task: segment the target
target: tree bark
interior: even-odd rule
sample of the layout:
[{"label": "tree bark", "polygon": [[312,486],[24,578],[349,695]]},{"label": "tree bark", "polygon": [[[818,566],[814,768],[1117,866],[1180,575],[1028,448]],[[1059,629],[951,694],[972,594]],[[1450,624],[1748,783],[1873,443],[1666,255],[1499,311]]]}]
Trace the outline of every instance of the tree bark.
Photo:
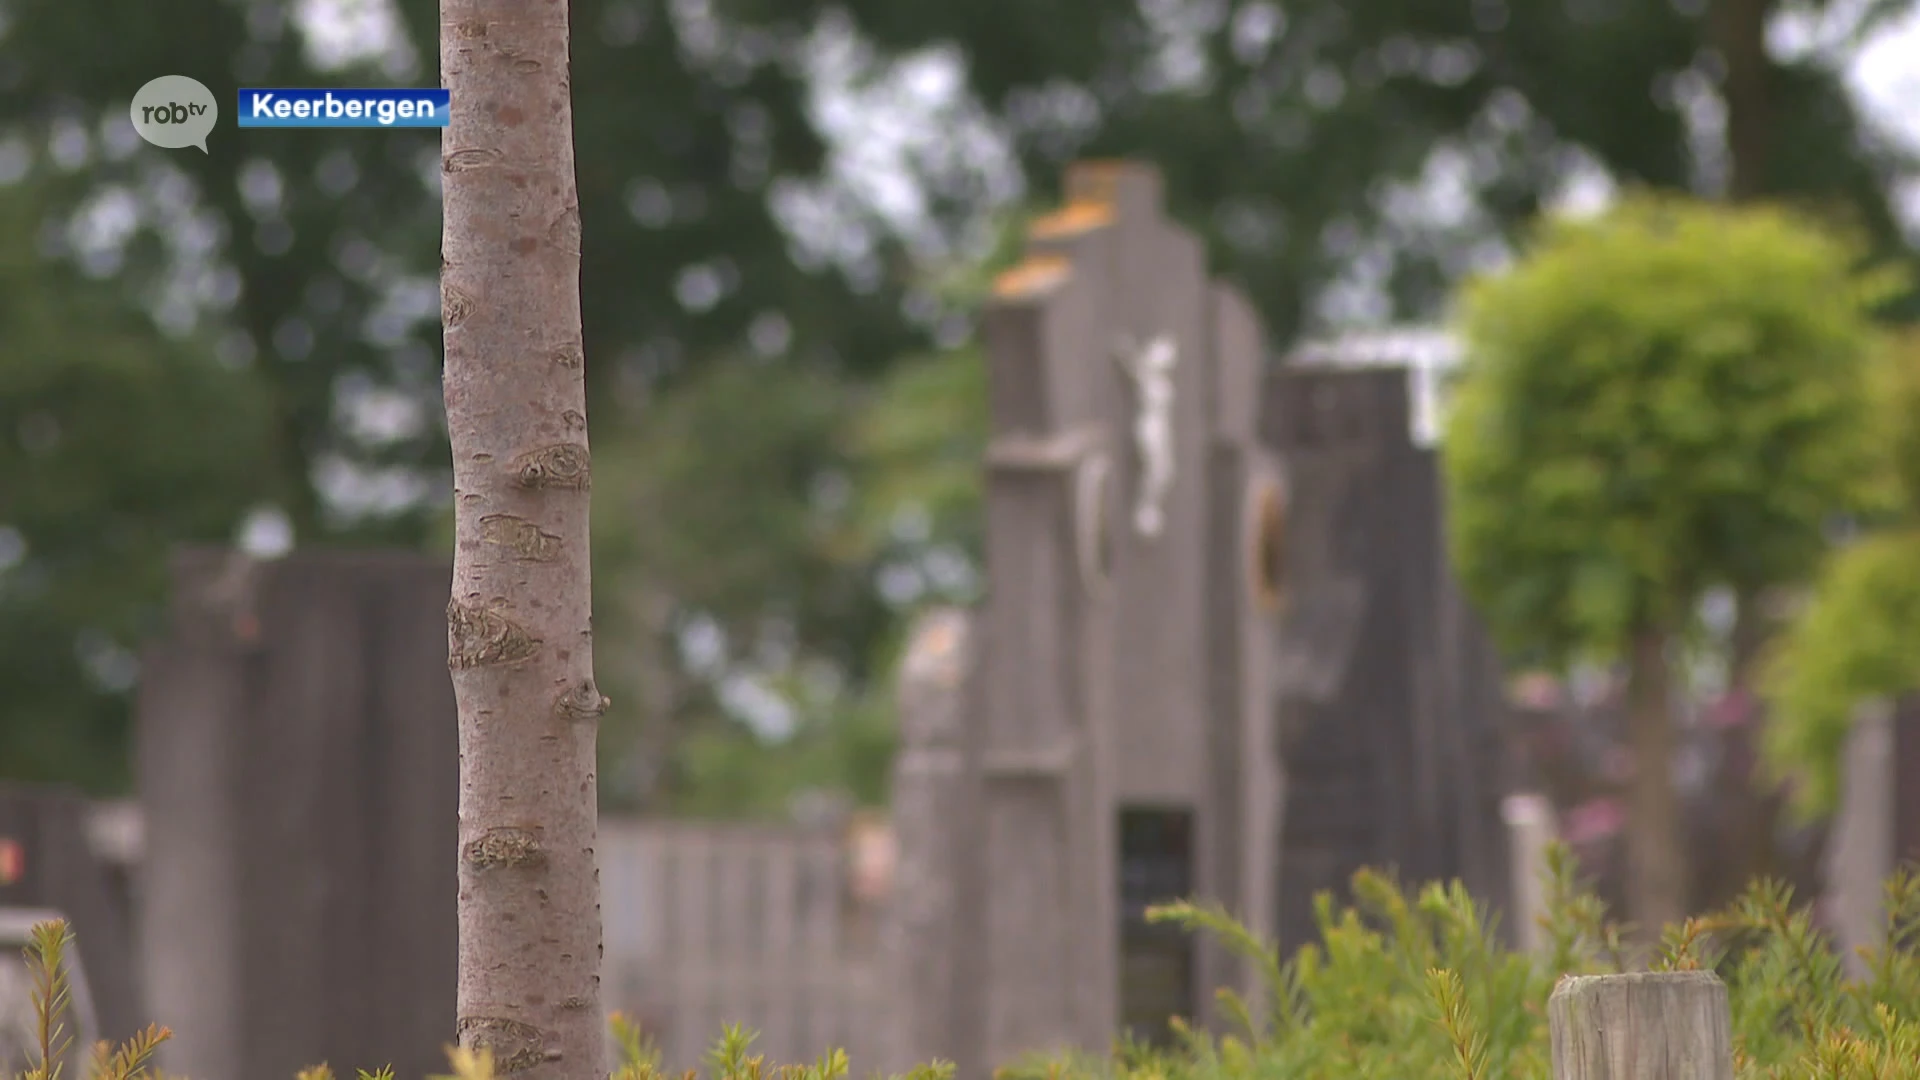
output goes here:
[{"label": "tree bark", "polygon": [[1728,673],[1728,686],[1749,692],[1756,682],[1754,677],[1762,654],[1774,631],[1773,621],[1768,615],[1766,608],[1767,595],[1765,590],[1755,587],[1740,589],[1736,597],[1735,616],[1729,644]]},{"label": "tree bark", "polygon": [[458,1037],[462,1046],[492,1049],[498,1071],[546,1080],[606,1080],[607,1046],[600,982],[602,947],[597,863],[595,755],[598,719],[608,704],[593,681],[590,615],[589,472],[579,288],[580,236],[570,107],[568,5],[564,0],[441,0],[440,61],[453,112],[443,138],[444,218],[442,275],[446,407],[454,470],[456,537],[448,651],[460,722]]},{"label": "tree bark", "polygon": [[1728,197],[1735,201],[1748,201],[1764,195],[1768,188],[1766,177],[1769,146],[1768,83],[1772,61],[1766,49],[1766,28],[1773,4],[1768,0],[1710,0],[1708,36],[1724,65],[1722,92],[1727,111]]},{"label": "tree bark", "polygon": [[1688,909],[1686,864],[1678,801],[1672,780],[1672,763],[1675,740],[1670,717],[1670,677],[1667,653],[1668,637],[1662,632],[1646,632],[1635,638],[1629,671],[1628,738],[1634,764],[1627,837],[1627,912],[1643,941],[1655,942],[1666,925],[1685,919]]},{"label": "tree bark", "polygon": [[[1784,803],[1779,793],[1766,787],[1757,768],[1734,768],[1722,765],[1728,782],[1717,786],[1723,806],[1734,806],[1727,864],[1735,869],[1731,878],[1699,893],[1699,900],[1717,907],[1738,897],[1755,878],[1779,876],[1775,845]],[[1756,671],[1770,629],[1759,589],[1747,588],[1739,592],[1728,658],[1728,690],[1757,703]],[[1762,737],[1757,728],[1762,722],[1755,705],[1742,729],[1723,738],[1723,763],[1732,750],[1742,764],[1752,760]]]}]

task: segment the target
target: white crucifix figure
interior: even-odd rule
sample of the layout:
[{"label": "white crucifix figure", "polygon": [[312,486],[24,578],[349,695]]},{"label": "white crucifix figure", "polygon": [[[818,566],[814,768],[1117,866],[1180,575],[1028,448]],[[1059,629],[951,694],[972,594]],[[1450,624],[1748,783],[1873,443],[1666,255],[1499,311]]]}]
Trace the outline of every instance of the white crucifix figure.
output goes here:
[{"label": "white crucifix figure", "polygon": [[1173,371],[1178,361],[1178,349],[1171,336],[1159,335],[1140,345],[1123,338],[1115,358],[1133,383],[1136,408],[1132,431],[1141,473],[1133,516],[1136,533],[1150,538],[1159,536],[1164,528],[1164,503],[1175,476],[1172,405],[1174,401]]}]

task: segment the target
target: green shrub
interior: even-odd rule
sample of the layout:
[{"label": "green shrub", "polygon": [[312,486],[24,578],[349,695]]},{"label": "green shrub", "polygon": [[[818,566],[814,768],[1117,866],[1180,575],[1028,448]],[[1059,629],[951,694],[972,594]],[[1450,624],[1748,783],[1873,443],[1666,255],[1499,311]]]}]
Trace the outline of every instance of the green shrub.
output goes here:
[{"label": "green shrub", "polygon": [[[1550,853],[1545,951],[1537,957],[1507,949],[1493,932],[1493,924],[1459,885],[1431,885],[1411,895],[1384,875],[1364,870],[1353,880],[1354,905],[1340,910],[1324,897],[1317,906],[1322,939],[1282,966],[1274,949],[1219,910],[1182,902],[1155,909],[1151,917],[1211,934],[1262,971],[1258,1005],[1226,990],[1219,997],[1239,1030],[1209,1035],[1181,1025],[1176,1045],[1162,1050],[1124,1044],[1111,1056],[1034,1057],[1003,1071],[1003,1080],[1480,1080],[1549,1077],[1552,1053],[1545,1005],[1561,975],[1628,971],[1624,934],[1594,895],[1577,884],[1570,855],[1559,847]],[[1886,884],[1886,944],[1864,954],[1868,975],[1858,980],[1845,976],[1841,954],[1782,886],[1759,882],[1726,911],[1668,928],[1650,966],[1656,970],[1714,970],[1727,982],[1738,1073],[1743,1080],[1920,1080],[1920,878],[1903,870]]]},{"label": "green shrub", "polygon": [[[35,925],[26,953],[35,1023],[34,1044],[29,1050],[39,1062],[16,1080],[73,1080],[66,1070],[74,1041],[63,1025],[70,1003],[66,956],[74,937],[63,920],[54,920]],[[850,1064],[844,1051],[836,1049],[811,1065],[774,1065],[750,1051],[755,1034],[735,1024],[726,1028],[710,1053],[708,1080],[847,1080]],[[163,1074],[150,1063],[157,1048],[172,1036],[168,1029],[153,1024],[115,1049],[103,1041],[92,1046],[82,1080],[185,1080]],[[662,1069],[656,1049],[636,1026],[616,1013],[611,1025],[620,1048],[619,1063],[609,1080],[700,1080],[695,1069],[676,1075]],[[490,1051],[448,1047],[451,1075],[435,1076],[428,1080],[498,1080]],[[951,1080],[953,1066],[938,1062],[917,1067],[899,1080]],[[336,1080],[332,1068],[322,1064],[301,1071],[295,1080]],[[396,1080],[390,1067],[377,1072],[357,1071],[355,1080]]]},{"label": "green shrub", "polygon": [[[1384,875],[1364,870],[1353,879],[1354,904],[1340,909],[1326,896],[1316,904],[1322,939],[1282,965],[1275,949],[1218,909],[1183,902],[1154,909],[1152,918],[1212,935],[1260,971],[1258,1000],[1221,990],[1219,999],[1238,1030],[1209,1034],[1176,1022],[1177,1042],[1166,1049],[1123,1043],[1112,1054],[1034,1057],[999,1070],[1000,1080],[1542,1080],[1552,1067],[1546,1003],[1560,976],[1627,971],[1623,933],[1594,896],[1577,883],[1567,850],[1550,852],[1544,950],[1538,956],[1507,949],[1492,922],[1458,883],[1407,892]],[[1886,883],[1885,943],[1862,953],[1865,976],[1849,978],[1840,953],[1783,886],[1761,881],[1725,911],[1668,928],[1650,964],[1654,970],[1713,970],[1726,980],[1740,1080],[1920,1080],[1920,876],[1903,870]],[[59,1080],[68,1049],[59,1023],[67,1002],[61,958],[70,939],[64,924],[38,926],[30,953],[39,1035],[40,1066],[21,1080]],[[838,1049],[810,1066],[776,1066],[751,1053],[752,1033],[729,1026],[709,1056],[708,1080],[847,1080],[850,1062]],[[118,1049],[95,1047],[84,1080],[165,1080],[147,1062],[168,1031],[153,1026]],[[699,1080],[697,1071],[669,1075],[640,1030],[616,1016],[621,1063],[611,1080]],[[453,1047],[449,1080],[495,1080],[490,1055]],[[952,1065],[937,1063],[917,1068],[902,1080],[952,1080]],[[298,1080],[334,1080],[325,1066],[303,1072]],[[385,1071],[358,1074],[359,1080],[393,1080]]]},{"label": "green shrub", "polygon": [[1767,657],[1762,688],[1770,707],[1765,746],[1767,763],[1776,775],[1793,779],[1796,808],[1810,816],[1826,814],[1836,806],[1841,788],[1841,763],[1860,703],[1875,698],[1895,699],[1920,689],[1920,655],[1908,647],[1920,630],[1920,422],[1920,333],[1909,331],[1894,337],[1874,372],[1876,440],[1885,447],[1889,479],[1885,510],[1869,521],[1867,535],[1830,553],[1807,602]]}]

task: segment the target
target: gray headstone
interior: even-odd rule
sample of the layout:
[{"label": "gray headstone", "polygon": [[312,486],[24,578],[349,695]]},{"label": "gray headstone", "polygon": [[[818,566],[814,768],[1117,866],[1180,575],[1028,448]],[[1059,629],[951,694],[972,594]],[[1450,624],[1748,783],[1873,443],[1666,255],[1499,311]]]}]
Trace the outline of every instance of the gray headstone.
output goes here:
[{"label": "gray headstone", "polygon": [[176,1037],[164,1048],[166,1069],[202,1080],[239,1080],[283,1076],[324,1061],[341,1071],[390,1065],[403,1077],[444,1071],[443,1046],[453,1040],[456,964],[457,730],[447,659],[445,612],[452,576],[445,560],[399,553],[314,552],[266,563],[223,551],[195,550],[176,559],[171,625],[145,658],[138,718],[138,777],[145,818],[142,914],[148,1001]]},{"label": "gray headstone", "polygon": [[1363,867],[1395,871],[1406,884],[1459,878],[1486,906],[1507,909],[1512,882],[1501,800],[1508,790],[1500,733],[1506,705],[1497,655],[1463,596],[1448,563],[1437,455],[1415,414],[1423,399],[1419,374],[1439,364],[1433,335],[1367,335],[1357,342],[1305,345],[1272,373],[1262,394],[1263,439],[1282,456],[1294,491],[1288,581],[1301,602],[1280,650],[1283,695],[1279,708],[1289,774],[1279,924],[1281,942],[1291,952],[1318,936],[1312,904],[1322,890],[1343,897],[1353,873]]},{"label": "gray headstone", "polygon": [[[978,618],[965,747],[978,807],[961,815],[982,838],[978,861],[958,871],[960,996],[949,1031],[971,1076],[1030,1052],[1065,1046],[1105,1048],[1116,1035],[1125,999],[1137,1010],[1174,993],[1189,1019],[1211,1020],[1212,987],[1247,983],[1247,971],[1189,938],[1168,947],[1119,904],[1171,900],[1174,887],[1226,905],[1262,933],[1269,928],[1281,781],[1271,722],[1271,636],[1285,606],[1273,568],[1289,499],[1277,462],[1258,444],[1256,416],[1263,336],[1247,302],[1208,277],[1200,241],[1164,216],[1159,173],[1138,163],[1090,163],[1068,171],[1066,207],[1033,225],[1027,260],[1001,277],[985,314],[992,426],[987,465],[987,599]],[[1122,850],[1121,816],[1136,821],[1153,849]],[[1164,984],[1123,986],[1123,966],[1144,977]]]}]

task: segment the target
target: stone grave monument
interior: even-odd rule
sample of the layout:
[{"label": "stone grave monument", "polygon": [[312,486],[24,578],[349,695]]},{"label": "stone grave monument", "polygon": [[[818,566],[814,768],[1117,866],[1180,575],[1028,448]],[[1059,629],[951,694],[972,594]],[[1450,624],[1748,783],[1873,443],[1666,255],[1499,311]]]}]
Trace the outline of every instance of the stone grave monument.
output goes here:
[{"label": "stone grave monument", "polygon": [[1509,786],[1502,665],[1489,638],[1464,599],[1448,564],[1437,454],[1437,377],[1453,346],[1444,334],[1400,333],[1358,334],[1300,347],[1270,374],[1262,393],[1262,440],[1283,459],[1292,493],[1285,590],[1292,602],[1278,653],[1280,696],[1277,712],[1288,775],[1278,932],[1286,952],[1316,939],[1313,897],[1323,890],[1342,896],[1353,873],[1363,867],[1394,870],[1404,884],[1459,879],[1483,905],[1500,912],[1509,936],[1512,881],[1502,803]]},{"label": "stone grave monument", "polygon": [[1123,1027],[1144,1038],[1163,1036],[1168,1014],[1212,1020],[1215,987],[1250,987],[1247,971],[1195,936],[1144,921],[1148,904],[1196,895],[1219,902],[1257,930],[1271,929],[1283,781],[1272,734],[1271,655],[1282,610],[1287,491],[1276,461],[1257,438],[1264,333],[1244,297],[1209,278],[1201,242],[1163,215],[1161,177],[1146,165],[1091,162],[1068,171],[1065,207],[1032,225],[1026,259],[1000,278],[984,315],[992,421],[986,464],[986,599],[980,611],[930,616],[908,656],[894,803],[902,857],[896,932],[913,1000],[909,1054],[945,1056],[974,1078],[1027,1052],[1070,1046],[1105,1049]]},{"label": "stone grave monument", "polygon": [[445,615],[451,572],[445,559],[396,553],[313,552],[265,562],[222,550],[190,550],[176,558],[170,626],[144,657],[138,716],[138,787],[144,814],[140,937],[152,1019],[175,1030],[161,1062],[168,1072],[206,1080],[258,1080],[326,1062],[342,1073],[391,1065],[400,1077],[445,1072],[444,1046],[453,1040],[456,961],[457,744]]}]

